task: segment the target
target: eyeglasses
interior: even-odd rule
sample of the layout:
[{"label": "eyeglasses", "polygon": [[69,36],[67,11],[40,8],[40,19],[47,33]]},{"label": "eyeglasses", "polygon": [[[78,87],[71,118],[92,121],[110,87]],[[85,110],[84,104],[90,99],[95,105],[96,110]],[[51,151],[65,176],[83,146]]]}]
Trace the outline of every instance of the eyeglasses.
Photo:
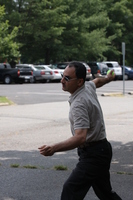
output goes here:
[{"label": "eyeglasses", "polygon": [[68,82],[72,80],[76,80],[78,78],[72,78],[68,76],[63,76],[63,74],[61,74],[63,80],[64,77],[65,81],[67,81]]}]

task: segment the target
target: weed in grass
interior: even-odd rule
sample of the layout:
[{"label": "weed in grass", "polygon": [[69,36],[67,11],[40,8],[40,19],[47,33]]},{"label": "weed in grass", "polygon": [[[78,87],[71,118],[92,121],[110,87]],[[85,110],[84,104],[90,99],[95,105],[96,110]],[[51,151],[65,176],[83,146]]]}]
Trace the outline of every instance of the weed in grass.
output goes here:
[{"label": "weed in grass", "polygon": [[14,168],[18,168],[19,166],[19,164],[11,164],[10,167]]},{"label": "weed in grass", "polygon": [[27,165],[22,167],[24,168],[33,169],[37,169],[37,166]]},{"label": "weed in grass", "polygon": [[55,166],[54,169],[59,170],[67,170],[67,167],[66,166],[58,165],[60,166]]},{"label": "weed in grass", "polygon": [[125,174],[125,172],[117,172],[117,174]]},{"label": "weed in grass", "polygon": [[129,175],[133,175],[133,173],[127,172],[117,172],[117,174],[122,174]]}]

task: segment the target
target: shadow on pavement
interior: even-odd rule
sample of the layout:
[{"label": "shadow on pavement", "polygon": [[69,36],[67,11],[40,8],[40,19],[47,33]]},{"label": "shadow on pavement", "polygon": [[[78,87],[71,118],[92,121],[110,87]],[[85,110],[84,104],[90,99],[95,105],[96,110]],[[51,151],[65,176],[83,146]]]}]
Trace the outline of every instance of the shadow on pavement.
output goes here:
[{"label": "shadow on pavement", "polygon": [[[40,155],[39,151],[13,151],[0,151],[0,186],[1,190],[0,195],[0,200],[59,200],[63,184],[71,172],[77,162],[78,157],[77,156],[76,150],[56,154],[51,157],[44,157]],[[132,184],[133,186],[133,162],[132,158],[133,152],[133,142],[125,144],[121,144],[120,142],[111,141],[113,149],[113,157],[111,167],[111,181],[113,189],[124,199],[129,200],[133,199]],[[89,199],[98,200],[91,189],[87,195],[85,199]],[[69,169],[65,171],[58,171],[53,168],[58,165],[66,166]],[[16,165],[20,165],[16,168],[10,166],[12,165]],[[29,166],[32,168],[26,168],[23,166]],[[36,169],[32,169],[33,166]]]}]

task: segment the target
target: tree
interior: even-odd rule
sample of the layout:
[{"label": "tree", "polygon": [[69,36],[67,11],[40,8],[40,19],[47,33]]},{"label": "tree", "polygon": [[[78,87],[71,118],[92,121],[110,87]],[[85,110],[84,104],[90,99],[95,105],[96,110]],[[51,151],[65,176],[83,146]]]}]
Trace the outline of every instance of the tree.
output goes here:
[{"label": "tree", "polygon": [[[104,8],[104,5],[101,0],[90,0],[88,3],[88,0],[81,1],[77,0],[52,0],[54,1],[42,0],[39,1],[35,0],[26,0],[20,1],[16,1],[16,6],[15,7],[12,1],[12,8],[16,10],[13,16],[18,16],[15,24],[20,26],[18,41],[24,45],[20,49],[23,56],[22,57],[23,61],[34,62],[41,60],[48,64],[51,60],[52,62],[77,59],[81,60],[104,59],[103,53],[107,50],[110,43],[112,37],[106,37],[106,28],[109,24],[109,20],[107,16],[107,13]],[[9,19],[14,23],[12,20],[12,12]]]},{"label": "tree", "polygon": [[133,55],[132,57],[133,53],[132,43],[133,39],[133,25],[132,27],[133,21],[133,5],[131,0],[127,0],[125,1],[126,7],[128,9],[124,10],[123,9],[123,14],[124,12],[123,17],[124,25],[125,29],[123,33],[123,37],[121,41],[121,42],[125,42],[126,46],[126,65],[133,65]]},{"label": "tree", "polygon": [[49,63],[51,59],[53,59],[54,55],[54,51],[57,45],[61,43],[60,38],[60,36],[65,28],[66,19],[67,17],[65,13],[64,15],[64,10],[68,7],[67,5],[63,5],[63,0],[46,1],[46,0],[35,1],[27,0],[27,5],[25,2],[25,6],[18,6],[19,8],[19,12],[21,13],[20,22],[20,26],[21,26],[19,34],[19,41],[24,44],[21,48],[21,51],[23,56],[23,60],[27,60],[29,62],[34,62],[38,61],[42,59],[46,62],[44,63]]},{"label": "tree", "polygon": [[112,37],[106,37],[106,28],[108,27],[109,21],[106,10],[104,9],[104,5],[101,0],[85,0],[83,1],[75,0],[70,3],[67,13],[69,17],[66,27],[66,30],[62,33],[64,39],[63,43],[65,47],[66,51],[65,55],[68,55],[68,59],[70,60],[74,58],[74,59],[85,60],[91,60],[104,59],[103,53],[108,49],[108,46],[111,42]]},{"label": "tree", "polygon": [[0,62],[4,62],[6,60],[9,62],[14,59],[16,59],[20,57],[19,49],[19,45],[15,40],[16,37],[18,32],[18,28],[16,26],[12,31],[8,30],[10,29],[10,26],[8,20],[4,21],[4,17],[5,13],[4,6],[0,6]]},{"label": "tree", "polygon": [[132,35],[133,29],[132,25],[133,21],[133,6],[131,1],[129,0],[123,0],[119,1],[113,0],[104,0],[104,1],[106,5],[106,9],[108,12],[108,16],[110,19],[110,23],[107,29],[107,36],[109,36],[113,34],[115,35],[115,38],[112,40],[110,48],[105,54],[109,61],[110,60],[118,60],[122,65],[122,46],[121,48],[122,42],[125,42],[126,43],[127,61],[128,59],[127,63],[133,63],[133,59],[132,54],[133,52],[132,47],[133,33]]},{"label": "tree", "polygon": [[6,6],[6,11],[5,20],[9,20],[10,24],[8,31],[12,31],[15,27],[19,27],[17,39],[16,41],[22,44],[20,47],[20,51],[22,55],[22,61],[31,63],[44,62],[48,64],[51,62],[77,60],[89,60],[87,61],[96,60],[100,61],[103,60],[114,60],[121,61],[122,56],[121,53],[121,43],[126,42],[127,63],[133,63],[132,51],[133,27],[132,29],[133,15],[133,6],[131,0],[83,0],[85,1],[77,0],[4,0],[0,0],[0,4]]}]

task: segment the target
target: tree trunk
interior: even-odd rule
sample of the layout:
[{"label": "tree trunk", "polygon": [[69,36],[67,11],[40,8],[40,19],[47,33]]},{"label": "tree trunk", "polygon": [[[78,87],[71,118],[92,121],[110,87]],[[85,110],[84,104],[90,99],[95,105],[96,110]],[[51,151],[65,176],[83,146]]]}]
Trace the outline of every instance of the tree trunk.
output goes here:
[{"label": "tree trunk", "polygon": [[50,64],[50,49],[46,48],[45,59],[45,64]]}]

